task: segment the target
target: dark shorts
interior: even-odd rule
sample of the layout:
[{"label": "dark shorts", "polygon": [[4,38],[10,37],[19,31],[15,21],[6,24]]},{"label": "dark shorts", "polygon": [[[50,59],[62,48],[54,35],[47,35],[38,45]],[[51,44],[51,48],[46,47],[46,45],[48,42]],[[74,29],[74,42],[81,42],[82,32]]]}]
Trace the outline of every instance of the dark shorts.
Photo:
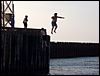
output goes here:
[{"label": "dark shorts", "polygon": [[56,22],[52,22],[52,26],[57,26]]}]

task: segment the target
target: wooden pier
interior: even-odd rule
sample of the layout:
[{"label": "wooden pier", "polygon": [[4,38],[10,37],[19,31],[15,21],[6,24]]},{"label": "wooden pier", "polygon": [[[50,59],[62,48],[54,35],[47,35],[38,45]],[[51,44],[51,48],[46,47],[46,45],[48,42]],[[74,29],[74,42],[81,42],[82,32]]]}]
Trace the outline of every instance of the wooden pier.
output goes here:
[{"label": "wooden pier", "polygon": [[77,43],[73,42],[50,42],[50,58],[64,58],[79,57],[89,57],[93,56],[91,57],[95,56],[99,56],[99,43],[79,43],[75,42]]},{"label": "wooden pier", "polygon": [[8,75],[15,74],[23,74],[27,75],[25,74],[31,75],[29,74],[33,75],[37,74],[41,75],[41,74],[45,75],[43,74],[48,74],[49,72],[49,63],[50,55],[49,57],[50,45],[50,36],[46,34],[46,29],[33,29],[27,28],[29,29],[21,28],[12,28],[6,27],[1,30],[1,39],[2,41],[0,53],[1,53],[0,60],[0,74],[4,74]]}]

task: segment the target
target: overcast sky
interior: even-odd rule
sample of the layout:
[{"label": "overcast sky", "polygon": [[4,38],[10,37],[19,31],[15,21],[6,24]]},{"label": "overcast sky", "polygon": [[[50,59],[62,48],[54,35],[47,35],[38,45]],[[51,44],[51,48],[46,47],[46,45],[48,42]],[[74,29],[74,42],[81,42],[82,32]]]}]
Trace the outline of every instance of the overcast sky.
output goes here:
[{"label": "overcast sky", "polygon": [[[21,27],[23,28],[24,26],[22,22],[24,18],[25,15],[28,15],[28,28],[38,28],[36,29],[45,28],[47,30],[47,34],[51,36],[51,41],[53,41],[58,42],[56,41],[63,42],[88,42],[99,43],[99,1],[14,1],[15,11],[15,27]],[[65,17],[65,19],[58,19],[58,23],[57,21],[58,26],[57,33],[51,34],[51,17],[56,11],[60,17],[61,16]]]}]

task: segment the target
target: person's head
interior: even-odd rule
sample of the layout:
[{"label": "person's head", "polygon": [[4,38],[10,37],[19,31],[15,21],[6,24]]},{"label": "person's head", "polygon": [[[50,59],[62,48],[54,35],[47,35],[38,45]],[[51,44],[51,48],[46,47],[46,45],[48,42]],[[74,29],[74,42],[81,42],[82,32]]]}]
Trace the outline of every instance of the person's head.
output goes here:
[{"label": "person's head", "polygon": [[54,16],[57,16],[57,13],[54,13]]},{"label": "person's head", "polygon": [[29,16],[25,15],[26,18]]}]

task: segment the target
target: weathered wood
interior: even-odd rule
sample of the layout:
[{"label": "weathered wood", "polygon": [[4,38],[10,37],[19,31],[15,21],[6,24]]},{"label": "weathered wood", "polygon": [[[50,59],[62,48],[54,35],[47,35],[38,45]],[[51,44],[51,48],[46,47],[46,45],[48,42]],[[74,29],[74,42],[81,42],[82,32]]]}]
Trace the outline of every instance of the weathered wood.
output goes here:
[{"label": "weathered wood", "polygon": [[1,30],[2,38],[2,53],[1,60],[2,62],[0,63],[1,65],[0,72],[3,74],[48,74],[49,72],[49,58],[50,58],[49,56],[50,36],[49,37],[46,33],[46,29],[31,29],[17,28],[11,29],[13,28],[5,28]]}]

